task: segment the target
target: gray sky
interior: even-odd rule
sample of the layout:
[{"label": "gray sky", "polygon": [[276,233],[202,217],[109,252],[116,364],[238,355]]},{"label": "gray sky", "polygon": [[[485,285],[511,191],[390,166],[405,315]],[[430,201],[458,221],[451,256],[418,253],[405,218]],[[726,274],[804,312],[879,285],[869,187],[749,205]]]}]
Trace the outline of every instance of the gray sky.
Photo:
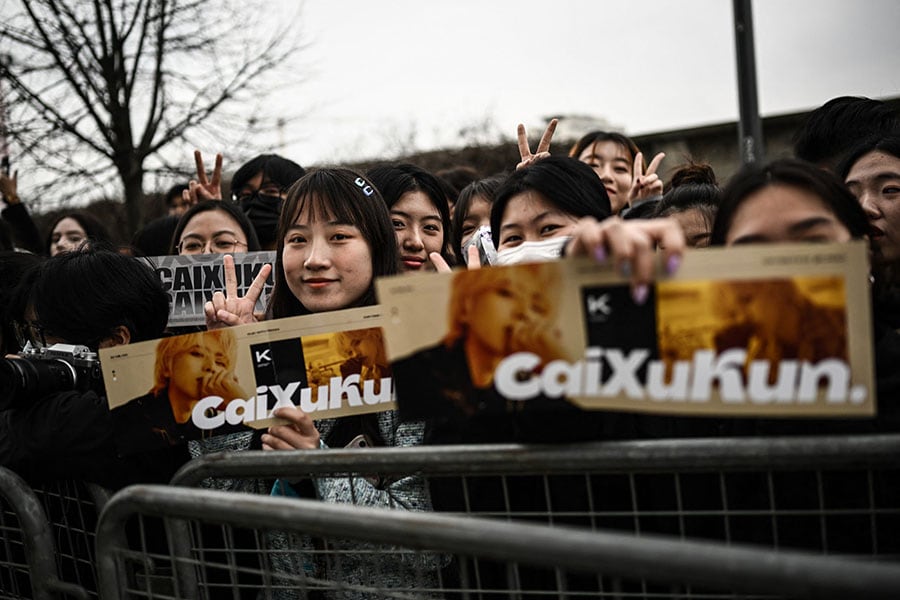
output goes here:
[{"label": "gray sky", "polygon": [[[272,101],[270,118],[299,110],[303,117],[289,123],[281,137],[267,143],[304,165],[371,158],[396,149],[396,141],[413,138],[418,149],[461,144],[461,127],[484,127],[488,138],[500,132],[512,136],[519,121],[538,127],[547,114],[584,114],[602,118],[630,135],[738,119],[731,3],[725,0],[554,0],[458,0],[442,2],[415,0],[306,0],[299,34],[310,44],[296,65],[298,84]],[[848,94],[883,98],[900,95],[900,3],[895,0],[755,0],[753,4],[760,108],[764,116],[812,108],[832,97]],[[275,17],[295,11],[295,0],[282,0],[272,8]]]}]

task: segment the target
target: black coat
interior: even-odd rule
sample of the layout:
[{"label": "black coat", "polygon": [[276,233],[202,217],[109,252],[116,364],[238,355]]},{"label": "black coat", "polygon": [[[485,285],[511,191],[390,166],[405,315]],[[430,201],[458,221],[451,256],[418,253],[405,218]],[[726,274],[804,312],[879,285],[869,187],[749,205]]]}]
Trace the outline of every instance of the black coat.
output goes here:
[{"label": "black coat", "polygon": [[125,456],[116,444],[113,423],[106,401],[93,391],[84,392],[70,391],[48,395],[24,406],[9,409],[0,413],[0,464],[17,472],[32,484],[62,479],[73,479],[96,483],[113,490],[135,483],[168,483],[174,473],[189,457],[185,446],[169,447]]}]

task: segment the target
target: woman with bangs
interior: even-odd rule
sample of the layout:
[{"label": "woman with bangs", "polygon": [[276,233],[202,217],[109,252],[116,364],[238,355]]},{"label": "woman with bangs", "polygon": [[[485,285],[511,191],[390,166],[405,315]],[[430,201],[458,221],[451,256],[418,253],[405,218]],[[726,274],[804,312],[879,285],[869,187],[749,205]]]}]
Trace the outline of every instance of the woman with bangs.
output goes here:
[{"label": "woman with bangs", "polygon": [[451,247],[451,225],[449,207],[439,179],[427,171],[411,164],[400,164],[393,166],[384,166],[371,169],[366,175],[377,188],[388,206],[400,256],[400,270],[404,273],[434,271],[436,266],[431,257],[431,253],[440,253],[442,261],[437,266],[455,264],[454,251]]},{"label": "woman with bangs", "polygon": [[[344,168],[318,169],[304,176],[288,192],[279,225],[274,283],[267,315],[271,319],[326,312],[376,304],[374,282],[377,277],[398,274],[399,252],[387,206],[375,187],[358,173]],[[312,417],[296,407],[277,408],[274,414],[288,423],[271,427],[260,438],[264,450],[313,450],[344,447],[362,437],[370,445],[401,447],[417,445],[422,442],[423,426],[422,422],[400,422],[394,411],[313,421]],[[431,504],[424,480],[416,475],[398,479],[375,481],[360,477],[316,478],[298,487],[280,481],[300,495],[312,494],[325,501],[410,510],[431,510]],[[365,554],[345,556],[341,564],[342,577],[349,582],[364,584],[376,579],[379,586],[398,587],[429,577],[427,569],[436,568],[434,564],[405,564],[416,560],[428,562],[427,558],[399,558],[391,572],[373,573]],[[264,268],[246,297],[229,297],[218,291],[206,305],[207,324],[210,329],[254,321],[253,307],[269,270]]]},{"label": "woman with bangs", "polygon": [[613,214],[619,214],[626,209],[663,194],[663,183],[656,172],[666,154],[658,153],[647,166],[644,161],[643,154],[633,140],[621,133],[601,131],[593,131],[585,135],[574,144],[568,155],[591,167],[602,182],[609,196]]}]

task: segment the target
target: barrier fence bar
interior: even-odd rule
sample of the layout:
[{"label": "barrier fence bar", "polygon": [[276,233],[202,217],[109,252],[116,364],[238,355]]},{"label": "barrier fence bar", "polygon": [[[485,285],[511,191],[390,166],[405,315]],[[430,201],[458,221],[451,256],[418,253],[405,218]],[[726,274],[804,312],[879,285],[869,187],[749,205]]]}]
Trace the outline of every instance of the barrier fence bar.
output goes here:
[{"label": "barrier fence bar", "polygon": [[[326,539],[354,540],[361,544],[377,544],[367,558],[373,563],[380,552],[402,557],[404,552],[437,557],[475,557],[505,563],[516,576],[507,579],[507,589],[480,589],[463,569],[457,587],[439,577],[428,579],[426,571],[406,586],[387,586],[355,582],[345,577],[330,577],[331,570],[342,560],[348,563],[353,555],[330,549],[328,542],[317,553],[330,559],[329,569],[312,577],[302,572],[284,574],[270,568],[274,561],[262,561],[259,571],[261,597],[281,597],[278,593],[333,593],[340,597],[420,597],[432,594],[469,596],[491,593],[526,595],[535,590],[523,586],[534,569],[555,571],[558,582],[580,582],[572,573],[595,574],[597,582],[622,578],[677,587],[682,597],[691,597],[692,586],[700,586],[702,597],[711,597],[706,590],[719,590],[727,593],[770,594],[776,597],[854,598],[900,598],[900,568],[892,565],[792,552],[770,552],[752,548],[680,540],[658,536],[639,536],[433,513],[386,510],[294,499],[158,486],[133,486],[117,494],[104,509],[97,534],[101,597],[140,596],[141,589],[130,588],[125,575],[128,562],[152,563],[163,555],[147,559],[142,548],[131,548],[124,532],[128,521],[138,515],[170,518],[253,530],[261,541],[276,532]],[[174,597],[208,597],[210,589],[186,590],[191,595]],[[591,596],[619,597],[619,592],[593,589]],[[233,557],[222,556],[223,568],[234,565]],[[566,591],[564,595],[585,595],[580,588]],[[212,566],[207,555],[201,565],[208,570]],[[191,566],[200,569],[201,563],[195,559]],[[289,587],[279,587],[279,582],[290,581]],[[433,582],[420,588],[419,581]]]}]

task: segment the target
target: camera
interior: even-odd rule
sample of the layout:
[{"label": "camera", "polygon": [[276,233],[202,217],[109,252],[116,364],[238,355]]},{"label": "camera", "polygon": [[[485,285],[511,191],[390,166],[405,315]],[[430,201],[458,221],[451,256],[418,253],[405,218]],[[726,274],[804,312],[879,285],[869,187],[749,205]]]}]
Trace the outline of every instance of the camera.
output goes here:
[{"label": "camera", "polygon": [[102,390],[102,375],[98,355],[85,346],[66,344],[57,344],[47,347],[34,348],[29,342],[16,358],[8,358],[0,360],[0,410],[6,410],[57,392],[98,390]]},{"label": "camera", "polygon": [[468,248],[474,244],[478,249],[480,261],[483,266],[488,266],[494,264],[497,258],[497,252],[493,244],[490,226],[480,226],[468,241],[462,246],[462,261],[468,263]]}]

